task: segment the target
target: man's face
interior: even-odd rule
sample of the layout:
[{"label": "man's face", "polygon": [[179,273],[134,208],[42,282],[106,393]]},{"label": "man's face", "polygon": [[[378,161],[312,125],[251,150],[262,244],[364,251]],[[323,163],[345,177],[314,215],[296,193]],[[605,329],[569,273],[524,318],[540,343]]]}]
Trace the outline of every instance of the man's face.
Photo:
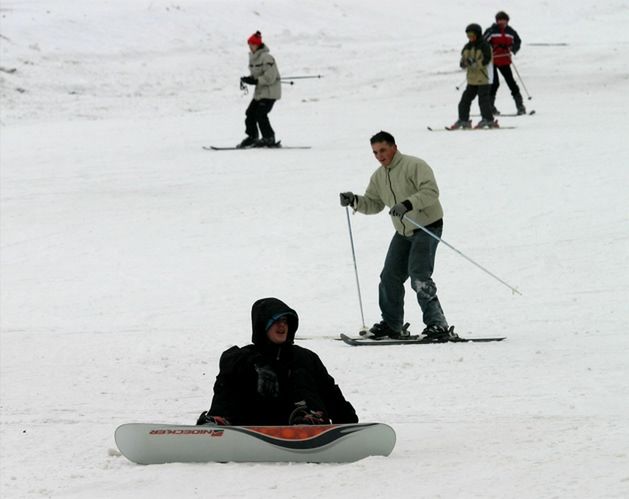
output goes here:
[{"label": "man's face", "polygon": [[496,21],[497,25],[502,29],[505,29],[508,24],[508,21],[505,19],[501,19]]},{"label": "man's face", "polygon": [[275,344],[282,344],[286,342],[289,328],[288,325],[288,321],[286,317],[281,317],[271,325],[267,331],[267,336],[270,341]]},{"label": "man's face", "polygon": [[470,31],[466,33],[467,36],[469,41],[473,43],[477,40],[477,36],[475,32]]},{"label": "man's face", "polygon": [[377,142],[372,144],[371,144],[373,153],[375,157],[380,163],[382,166],[387,167],[389,166],[397,150],[397,146],[394,144],[390,144],[386,142]]}]

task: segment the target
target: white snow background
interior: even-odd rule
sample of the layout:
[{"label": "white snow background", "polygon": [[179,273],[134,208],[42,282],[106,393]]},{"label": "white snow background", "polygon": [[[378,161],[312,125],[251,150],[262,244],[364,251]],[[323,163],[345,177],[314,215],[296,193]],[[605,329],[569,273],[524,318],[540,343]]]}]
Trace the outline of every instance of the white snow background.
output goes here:
[{"label": "white snow background", "polygon": [[[629,6],[624,0],[526,1],[301,0],[233,1],[155,0],[5,0],[1,7],[1,241],[1,497],[99,498],[178,497],[629,498],[628,174]],[[225,464],[134,465],[118,454],[113,437],[115,427],[126,422],[192,423],[209,405],[221,351],[250,341],[250,304],[264,296],[278,296],[300,312],[299,344],[317,352],[363,420],[387,422],[399,437],[392,455],[339,465]],[[435,171],[445,212],[444,239],[523,292],[519,297],[445,246],[439,248],[434,276],[447,317],[462,336],[508,336],[503,343],[354,348],[332,339],[341,332],[355,333],[362,326],[345,212],[338,204],[339,191],[362,192],[377,165],[368,138],[382,128],[393,133],[402,152],[424,158]],[[457,66],[468,22],[487,27],[498,9],[507,10],[524,43],[515,61],[537,115],[499,118],[515,130],[429,133],[454,121],[464,74]],[[247,72],[247,37],[259,28],[283,75],[324,75],[287,86],[270,119],[284,145],[312,145],[312,150],[207,152],[202,145],[233,145],[244,137],[244,111],[250,99],[238,89],[238,78]],[[385,211],[377,216],[351,216],[367,325],[379,320],[377,281],[393,229]],[[405,316],[416,332],[422,328],[418,307],[409,291]],[[496,104],[505,113],[516,109],[503,81]]]}]

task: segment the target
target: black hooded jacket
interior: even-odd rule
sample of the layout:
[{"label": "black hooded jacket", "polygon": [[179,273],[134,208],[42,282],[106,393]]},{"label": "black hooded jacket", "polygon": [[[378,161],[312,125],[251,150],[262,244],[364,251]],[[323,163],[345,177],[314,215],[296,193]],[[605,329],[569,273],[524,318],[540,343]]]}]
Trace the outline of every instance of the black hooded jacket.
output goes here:
[{"label": "black hooded jacket", "polygon": [[[323,412],[334,423],[354,423],[358,421],[354,408],[344,397],[341,391],[327,371],[317,354],[293,343],[298,324],[298,314],[277,298],[264,298],[255,302],[252,308],[252,343],[242,348],[235,346],[225,351],[220,358],[219,371],[214,387],[214,395],[208,415],[225,417],[233,425],[286,425],[296,403],[304,401],[310,410]],[[280,394],[276,397],[262,396],[258,391],[258,374],[255,367],[270,368],[277,376]],[[270,343],[265,332],[273,321],[284,315],[288,323],[288,336],[286,342],[280,345]]]}]

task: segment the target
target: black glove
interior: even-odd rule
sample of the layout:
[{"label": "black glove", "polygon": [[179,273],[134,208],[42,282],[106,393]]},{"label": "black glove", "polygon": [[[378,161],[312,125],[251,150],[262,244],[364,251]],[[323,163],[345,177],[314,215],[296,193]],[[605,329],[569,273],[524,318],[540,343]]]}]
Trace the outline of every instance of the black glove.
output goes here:
[{"label": "black glove", "polygon": [[242,82],[251,85],[256,85],[258,81],[255,77],[251,76],[244,76],[239,80]]},{"label": "black glove", "polygon": [[208,415],[207,411],[203,411],[199,417],[196,424],[199,425],[211,425],[226,426],[231,424],[226,418],[219,416],[214,416]]},{"label": "black glove", "polygon": [[341,193],[340,194],[340,203],[342,207],[351,206],[353,206],[355,201],[356,196],[351,192],[343,192]]},{"label": "black glove", "polygon": [[263,398],[277,398],[279,395],[279,382],[276,374],[269,366],[263,365],[256,365],[255,368],[258,377],[257,382],[257,391]]},{"label": "black glove", "polygon": [[289,417],[289,425],[317,425],[330,424],[329,418],[321,411],[311,411],[306,405],[305,401],[295,403],[296,407]]},{"label": "black glove", "polygon": [[413,209],[411,202],[407,200],[402,202],[395,205],[390,209],[389,214],[396,217],[403,218],[405,214]]}]

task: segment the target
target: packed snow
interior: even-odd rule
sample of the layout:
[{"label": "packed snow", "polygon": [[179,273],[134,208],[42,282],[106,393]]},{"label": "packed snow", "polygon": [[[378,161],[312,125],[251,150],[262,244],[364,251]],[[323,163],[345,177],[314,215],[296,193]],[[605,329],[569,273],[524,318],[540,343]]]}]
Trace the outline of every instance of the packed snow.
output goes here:
[{"label": "packed snow", "polygon": [[[629,315],[628,91],[629,5],[624,0],[559,2],[517,0],[505,5],[489,1],[329,0],[136,0],[6,0],[0,8],[1,315],[0,400],[1,406],[0,495],[4,498],[272,497],[629,498]],[[397,445],[390,457],[373,457],[351,464],[177,464],[139,467],[119,454],[113,438],[115,427],[126,422],[193,423],[210,402],[221,351],[250,342],[250,304],[264,296],[277,296],[300,312],[299,344],[317,352],[363,420],[389,423],[397,433]],[[345,212],[338,204],[339,191],[362,192],[377,165],[368,138],[381,129],[393,133],[402,152],[424,158],[435,171],[445,212],[444,240],[522,292],[521,297],[442,244],[439,248],[434,276],[447,317],[462,336],[508,336],[502,343],[354,348],[333,339],[341,332],[356,333],[362,324]],[[524,44],[515,59],[530,116],[498,118],[516,129],[475,132],[429,132],[454,122],[464,74],[457,66],[467,23],[476,22],[486,29],[497,10],[506,9]],[[205,152],[202,145],[234,145],[243,138],[245,109],[251,97],[239,90],[238,77],[247,73],[247,37],[259,28],[283,76],[322,75],[283,86],[283,96],[269,117],[284,145],[311,145],[311,150]],[[379,321],[377,281],[393,229],[387,213],[351,216],[366,325]],[[408,286],[406,316],[415,332],[422,330],[419,309]],[[503,80],[496,104],[505,113],[516,108]]]}]

